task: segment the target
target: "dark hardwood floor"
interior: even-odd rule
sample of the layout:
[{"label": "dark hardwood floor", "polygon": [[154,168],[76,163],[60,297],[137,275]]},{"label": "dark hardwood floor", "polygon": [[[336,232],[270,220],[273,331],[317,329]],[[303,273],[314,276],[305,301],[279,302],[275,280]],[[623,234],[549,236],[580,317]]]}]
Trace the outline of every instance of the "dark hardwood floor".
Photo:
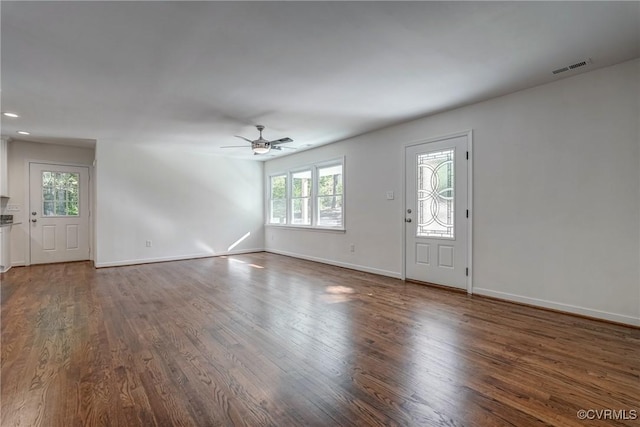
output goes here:
[{"label": "dark hardwood floor", "polygon": [[[15,268],[2,276],[1,426],[304,426],[397,425],[408,426],[581,426],[640,425],[640,330],[457,293],[355,271],[264,253],[94,270],[89,262]],[[583,408],[589,417],[610,419],[580,420],[577,413]]]}]

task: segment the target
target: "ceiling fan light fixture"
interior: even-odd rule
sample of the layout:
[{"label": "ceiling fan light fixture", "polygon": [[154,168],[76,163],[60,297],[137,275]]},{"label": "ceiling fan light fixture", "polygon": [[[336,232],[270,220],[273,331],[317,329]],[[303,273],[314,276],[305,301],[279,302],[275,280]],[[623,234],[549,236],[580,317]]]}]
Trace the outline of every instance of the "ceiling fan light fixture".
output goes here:
[{"label": "ceiling fan light fixture", "polygon": [[257,141],[252,143],[252,149],[255,154],[265,154],[269,152],[271,147],[270,146],[269,142],[268,142]]}]

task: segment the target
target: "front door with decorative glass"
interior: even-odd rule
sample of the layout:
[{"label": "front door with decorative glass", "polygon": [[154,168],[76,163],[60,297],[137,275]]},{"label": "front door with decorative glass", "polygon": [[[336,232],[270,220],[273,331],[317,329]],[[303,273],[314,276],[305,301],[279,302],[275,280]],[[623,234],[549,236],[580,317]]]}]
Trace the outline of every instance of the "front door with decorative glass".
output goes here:
[{"label": "front door with decorative glass", "polygon": [[28,215],[30,234],[30,263],[34,264],[89,260],[89,172],[88,167],[82,167],[37,163],[30,163],[30,206]]},{"label": "front door with decorative glass", "polygon": [[468,168],[467,163],[468,135],[464,135],[406,147],[406,184],[405,229],[406,237],[405,264],[406,278],[458,288],[467,289],[468,213]]}]

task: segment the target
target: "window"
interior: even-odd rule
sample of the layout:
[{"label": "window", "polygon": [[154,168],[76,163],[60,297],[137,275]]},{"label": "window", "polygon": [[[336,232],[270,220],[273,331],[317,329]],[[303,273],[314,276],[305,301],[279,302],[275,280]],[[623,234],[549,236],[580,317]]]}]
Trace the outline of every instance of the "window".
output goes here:
[{"label": "window", "polygon": [[342,164],[323,167],[318,167],[317,217],[317,224],[320,226],[335,227],[341,227],[342,223],[343,203]]},{"label": "window", "polygon": [[43,205],[42,210],[43,216],[79,216],[79,173],[74,173],[42,171],[42,201]]},{"label": "window", "polygon": [[287,174],[284,175],[272,176],[270,180],[270,210],[269,208],[270,216],[269,223],[274,224],[287,224]]},{"label": "window", "polygon": [[292,224],[311,225],[311,198],[312,176],[311,170],[302,171],[291,173],[292,184],[291,207],[292,215],[291,222]]},{"label": "window", "polygon": [[342,229],[344,225],[344,184],[343,179],[344,159],[330,161],[309,166],[303,169],[296,169],[283,173],[273,175],[269,177],[269,193],[267,211],[268,225],[287,225],[305,227]]}]

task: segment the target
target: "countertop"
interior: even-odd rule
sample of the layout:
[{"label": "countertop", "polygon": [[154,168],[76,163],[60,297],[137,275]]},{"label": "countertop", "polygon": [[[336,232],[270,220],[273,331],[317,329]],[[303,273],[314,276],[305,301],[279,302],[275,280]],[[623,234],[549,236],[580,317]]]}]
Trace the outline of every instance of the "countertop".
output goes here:
[{"label": "countertop", "polygon": [[12,222],[14,223],[0,224],[0,227],[7,227],[13,225],[18,225],[22,223],[20,222]]}]

